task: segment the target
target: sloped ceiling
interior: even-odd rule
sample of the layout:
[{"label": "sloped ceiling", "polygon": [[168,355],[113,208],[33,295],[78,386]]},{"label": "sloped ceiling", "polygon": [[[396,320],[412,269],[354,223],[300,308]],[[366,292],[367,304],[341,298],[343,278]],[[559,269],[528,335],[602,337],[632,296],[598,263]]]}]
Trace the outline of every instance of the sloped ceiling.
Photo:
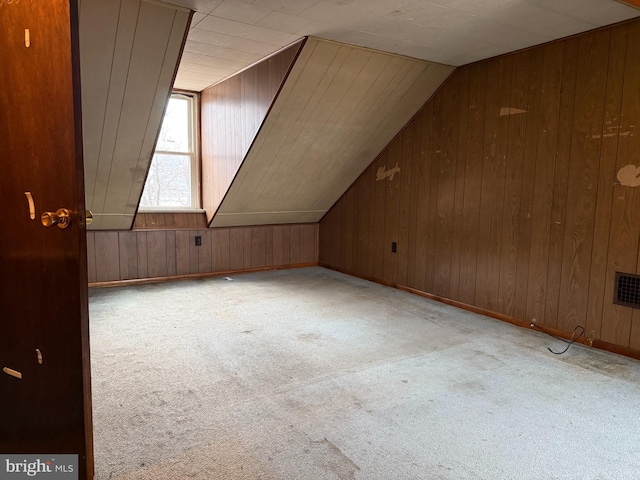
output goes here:
[{"label": "sloped ceiling", "polygon": [[210,226],[224,226],[311,222],[317,222],[377,155],[410,119],[453,71],[453,67],[310,37],[305,44],[283,87]]},{"label": "sloped ceiling", "polygon": [[[436,62],[457,66],[550,41],[639,16],[640,11],[613,0],[173,0],[196,10],[177,79],[177,86],[198,91],[231,75],[301,37],[313,36]],[[640,5],[640,0],[628,0],[630,4]]]},{"label": "sloped ceiling", "polygon": [[155,144],[166,102],[170,94],[182,47],[191,17],[190,10],[153,1],[137,0],[82,0],[80,4],[80,45],[86,205],[94,214],[94,221],[89,229],[129,229],[132,225]]}]

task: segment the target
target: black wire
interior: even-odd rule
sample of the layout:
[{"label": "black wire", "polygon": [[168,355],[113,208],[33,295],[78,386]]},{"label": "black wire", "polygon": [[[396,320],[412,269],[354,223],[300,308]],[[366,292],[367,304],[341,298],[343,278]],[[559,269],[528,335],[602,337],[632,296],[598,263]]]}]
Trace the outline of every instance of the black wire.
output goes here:
[{"label": "black wire", "polygon": [[[565,353],[573,343],[583,336],[585,332],[585,328],[583,326],[579,325],[575,327],[569,340],[564,339],[556,336],[551,333],[542,327],[532,322],[531,326],[536,328],[557,340],[567,343],[566,347],[562,352],[557,352],[548,347],[548,350],[552,353],[556,355],[560,355]],[[580,332],[576,338],[576,334],[579,330]]]}]

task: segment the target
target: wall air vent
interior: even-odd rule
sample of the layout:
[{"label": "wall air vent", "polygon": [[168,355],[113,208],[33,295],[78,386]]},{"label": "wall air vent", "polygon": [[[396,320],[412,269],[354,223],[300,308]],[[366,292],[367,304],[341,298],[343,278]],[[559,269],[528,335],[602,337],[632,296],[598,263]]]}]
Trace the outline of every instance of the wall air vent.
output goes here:
[{"label": "wall air vent", "polygon": [[626,274],[627,273],[616,272],[615,279],[614,304],[640,309],[640,275]]}]

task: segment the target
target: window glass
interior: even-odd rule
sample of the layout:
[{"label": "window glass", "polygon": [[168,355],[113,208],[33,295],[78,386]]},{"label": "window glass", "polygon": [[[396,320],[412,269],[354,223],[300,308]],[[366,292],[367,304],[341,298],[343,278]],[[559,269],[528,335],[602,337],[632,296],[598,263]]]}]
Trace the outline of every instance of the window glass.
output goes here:
[{"label": "window glass", "polygon": [[191,172],[190,157],[187,155],[173,155],[161,154],[155,153],[146,182],[141,202],[141,205],[150,206],[181,207],[188,207],[192,205],[191,190]]},{"label": "window glass", "polygon": [[199,208],[198,170],[196,140],[196,105],[197,97],[184,94],[173,94],[168,103],[160,132],[140,203],[140,210],[182,210]]},{"label": "window glass", "polygon": [[172,97],[169,101],[156,147],[156,151],[186,152],[190,152],[189,117],[189,100],[184,98],[178,98]]}]

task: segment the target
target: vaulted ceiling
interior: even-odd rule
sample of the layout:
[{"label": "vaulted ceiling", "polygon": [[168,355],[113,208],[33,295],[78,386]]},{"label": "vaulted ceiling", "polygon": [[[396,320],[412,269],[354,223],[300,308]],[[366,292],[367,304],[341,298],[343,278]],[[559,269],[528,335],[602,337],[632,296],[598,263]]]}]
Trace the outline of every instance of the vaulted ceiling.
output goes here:
[{"label": "vaulted ceiling", "polygon": [[[295,110],[307,96],[319,93],[323,76],[315,78],[302,55],[293,67],[225,199],[212,225],[317,220],[441,83],[453,67],[639,16],[640,10],[612,0],[171,0],[80,0],[80,32],[86,196],[87,207],[96,215],[93,229],[128,229],[132,225],[174,75],[176,88],[200,91],[245,69],[295,41],[311,34],[319,43],[335,41],[337,50],[353,52],[354,46],[367,47],[359,55],[349,52],[347,61],[326,67],[336,72],[330,89],[321,94],[316,113],[319,124],[303,110]],[[350,106],[349,100],[334,111],[331,102],[336,94],[352,100],[362,93],[349,86],[365,77],[354,76],[354,66],[361,62],[363,72],[386,55],[394,58],[377,72],[382,79],[387,70],[397,73],[390,85],[398,90],[362,97],[354,111],[376,111],[353,122],[348,111],[338,120],[341,110]],[[287,134],[288,118],[300,131],[297,139]],[[315,180],[322,175],[330,177],[331,188],[320,187]],[[335,150],[334,139],[359,140]],[[297,180],[278,184],[279,179],[290,178],[295,171]],[[284,191],[291,192],[289,202],[282,203]],[[384,131],[380,130],[380,118],[387,118]],[[377,78],[374,72],[370,87],[375,90]],[[287,152],[277,145],[286,139]],[[339,133],[330,124],[341,125]],[[296,218],[295,211],[308,212]],[[272,180],[267,186],[261,178]],[[334,165],[323,170],[319,165]]]},{"label": "vaulted ceiling", "polygon": [[313,36],[439,63],[457,66],[550,41],[638,16],[640,11],[614,0],[229,0],[169,0],[196,10],[178,73],[176,87],[198,91],[231,75],[304,36]]},{"label": "vaulted ceiling", "polygon": [[191,13],[188,9],[142,0],[82,0],[80,4],[80,65],[81,71],[86,207],[94,213],[93,229],[130,229],[140,198],[174,76]]},{"label": "vaulted ceiling", "polygon": [[322,217],[454,70],[453,67],[310,37],[305,43],[286,80],[213,220],[212,226],[224,226],[316,222]]}]

